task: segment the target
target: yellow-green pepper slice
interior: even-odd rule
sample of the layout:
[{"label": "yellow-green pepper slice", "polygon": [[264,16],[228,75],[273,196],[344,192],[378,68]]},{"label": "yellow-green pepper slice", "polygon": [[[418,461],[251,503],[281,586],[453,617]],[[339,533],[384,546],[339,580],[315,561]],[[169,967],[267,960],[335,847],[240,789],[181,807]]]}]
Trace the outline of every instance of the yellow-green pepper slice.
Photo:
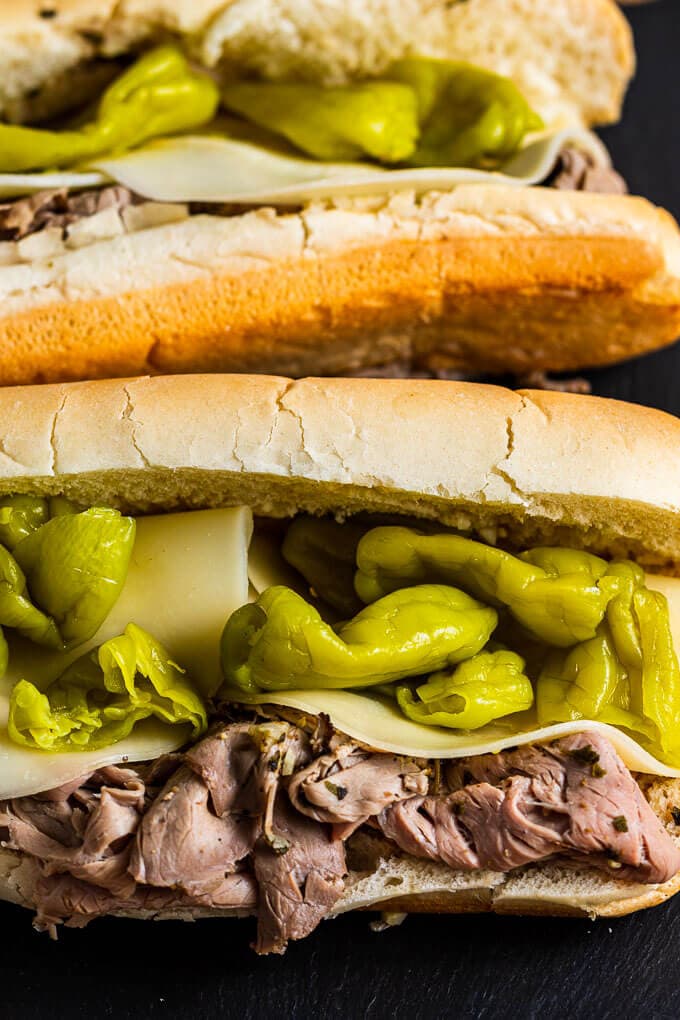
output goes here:
[{"label": "yellow-green pepper slice", "polygon": [[418,132],[416,97],[411,87],[394,82],[374,81],[361,84],[330,88],[310,84],[237,82],[223,87],[221,100],[228,109],[269,130],[286,138],[304,152],[320,160],[333,161],[355,161],[367,156],[388,164],[402,162],[414,153]]},{"label": "yellow-green pepper slice", "polygon": [[465,63],[411,56],[389,66],[385,76],[410,86],[417,97],[421,132],[416,151],[406,158],[408,163],[415,166],[461,166],[487,168],[498,167],[517,151],[526,134],[543,128],[544,124],[511,80]]},{"label": "yellow-green pepper slice", "polygon": [[512,651],[501,650],[494,652],[484,651],[461,663],[453,669],[433,674],[425,683],[415,687],[405,684],[396,684],[397,701],[403,713],[412,720],[423,724],[470,730],[477,729],[499,718],[529,709],[533,705],[534,695],[532,685],[525,673],[523,660]]},{"label": "yellow-green pepper slice", "polygon": [[[103,508],[93,508],[82,513],[54,517],[17,544],[14,549],[15,564],[24,572],[31,598],[43,611],[39,616],[47,621],[45,633],[40,630],[31,635],[26,621],[17,628],[32,640],[55,647],[73,648],[91,638],[106,618],[118,597],[126,577],[135,537],[135,521],[114,510]],[[2,615],[2,592],[0,587],[0,625],[17,626]],[[21,577],[14,575],[19,591]],[[19,608],[19,602],[15,596],[14,604]],[[21,604],[22,613],[28,610]],[[30,605],[35,614],[40,612]]]},{"label": "yellow-green pepper slice", "polygon": [[25,495],[16,495],[3,498],[0,502],[0,543],[11,551],[23,539],[43,525],[51,516],[48,500]]},{"label": "yellow-green pepper slice", "polygon": [[252,604],[241,607],[227,621],[221,643],[223,672],[227,686],[245,691],[364,687],[431,672],[471,657],[484,647],[497,622],[497,613],[454,588],[438,585],[424,585],[392,593],[363,609],[357,616],[334,631],[321,617],[318,611],[293,591],[280,585],[268,589]]},{"label": "yellow-green pepper slice", "polygon": [[609,629],[606,625],[602,625],[594,638],[576,645],[566,653],[554,652],[548,658],[537,684],[537,707],[540,725],[583,718],[596,720],[612,700],[619,685],[626,675],[619,662]]},{"label": "yellow-green pepper slice", "polygon": [[680,669],[672,638],[667,601],[664,596],[645,587],[643,571],[633,563],[614,563],[602,583],[611,581],[617,593],[608,606],[606,620],[598,630],[596,638],[575,647],[567,653],[554,653],[548,658],[537,684],[537,712],[540,725],[581,718],[600,721],[628,730],[652,753],[674,766],[680,763]]},{"label": "yellow-green pepper slice", "polygon": [[15,629],[30,641],[55,649],[63,649],[63,643],[55,621],[47,614],[34,605],[27,586],[25,575],[14,557],[4,547],[0,546],[0,626]]},{"label": "yellow-green pepper slice", "polygon": [[362,604],[355,592],[353,582],[356,565],[356,550],[360,540],[370,527],[365,523],[350,521],[340,524],[333,519],[299,516],[289,525],[281,547],[281,552],[285,560],[305,578],[313,594],[339,613],[345,619],[353,616],[361,610]]},{"label": "yellow-green pepper slice", "polygon": [[494,547],[452,534],[424,535],[410,529],[394,527],[373,529],[360,541],[357,551],[356,591],[362,600],[369,603],[389,592],[411,584],[440,583],[455,585],[487,603],[506,607],[531,635],[548,644],[565,647],[593,638],[614,592],[600,589],[597,582],[607,569],[606,561],[589,554],[572,550],[534,550],[518,557]]},{"label": "yellow-green pepper slice", "polygon": [[93,750],[113,744],[125,738],[139,721],[153,716],[167,723],[188,725],[195,740],[207,729],[207,713],[203,702],[184,675],[184,670],[172,661],[167,651],[149,634],[131,623],[123,635],[114,638],[72,663],[44,693],[24,678],[17,683],[11,693],[8,726],[9,737],[18,744],[50,752],[61,751]]},{"label": "yellow-green pepper slice", "polygon": [[173,46],[161,46],[144,55],[106,90],[99,104],[95,120],[79,129],[59,131],[0,124],[0,172],[14,173],[65,167],[109,153],[131,149],[154,137],[178,133],[205,124],[213,118],[219,103],[219,90],[210,77],[194,72],[181,52]]}]

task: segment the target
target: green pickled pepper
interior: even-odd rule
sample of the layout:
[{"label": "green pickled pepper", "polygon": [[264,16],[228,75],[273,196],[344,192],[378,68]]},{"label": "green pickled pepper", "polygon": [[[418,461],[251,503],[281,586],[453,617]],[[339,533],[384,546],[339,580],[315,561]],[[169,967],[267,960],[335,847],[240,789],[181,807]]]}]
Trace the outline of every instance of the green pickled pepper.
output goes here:
[{"label": "green pickled pepper", "polygon": [[661,593],[642,588],[634,594],[634,610],[639,630],[642,653],[642,670],[639,678],[640,688],[640,708],[644,718],[650,720],[657,730],[656,744],[660,749],[662,757],[680,768],[680,669],[671,631],[667,600]]},{"label": "green pickled pepper", "polygon": [[[354,589],[357,546],[366,533],[378,526],[404,525],[404,518],[393,514],[361,515],[341,523],[331,518],[320,518],[299,514],[288,527],[281,548],[282,557],[303,576],[317,598],[345,618],[355,615],[363,606]],[[435,531],[441,533],[442,529],[432,522],[413,520],[412,525],[420,531]]]},{"label": "green pickled pepper", "polygon": [[135,539],[136,525],[134,520],[108,508],[93,508],[82,513],[56,516],[21,541],[13,550],[17,563],[25,573],[32,600],[48,614],[65,648],[72,648],[86,641],[96,633],[118,598],[126,577]]},{"label": "green pickled pepper", "polygon": [[416,99],[412,88],[396,82],[372,81],[361,84],[330,88],[310,84],[284,83],[237,82],[223,87],[221,100],[228,109],[269,130],[286,138],[304,152],[320,160],[333,161],[355,161],[367,156],[388,164],[406,160],[415,150],[418,132]]},{"label": "green pickled pepper", "polygon": [[23,495],[16,495],[3,498],[0,502],[0,543],[11,551],[19,542],[45,523],[51,517],[48,501],[42,498]]},{"label": "green pickled pepper", "polygon": [[484,647],[497,623],[497,613],[456,589],[439,585],[424,585],[389,594],[363,610],[335,632],[305,600],[288,588],[278,586],[267,589],[255,602],[236,611],[228,620],[222,636],[222,667],[227,686],[247,691],[310,688],[353,688],[384,684],[402,678],[425,674],[469,658]]},{"label": "green pickled pepper", "polygon": [[553,652],[548,658],[537,683],[537,708],[538,720],[541,725],[583,718],[596,719],[611,701],[618,686],[624,676],[608,628],[603,624],[596,636],[573,647],[567,652]]},{"label": "green pickled pepper", "polygon": [[131,149],[152,138],[177,133],[204,125],[213,118],[219,103],[219,90],[209,76],[195,73],[179,50],[171,46],[161,46],[146,54],[109,86],[100,101],[95,119],[79,129],[58,131],[0,124],[0,172],[16,173],[64,167],[86,162],[105,154]]},{"label": "green pickled pepper", "polygon": [[139,721],[154,717],[166,723],[191,727],[193,739],[197,739],[207,729],[207,712],[202,700],[168,652],[150,634],[130,623],[124,633],[74,661],[44,692],[28,680],[21,679],[12,690],[9,709],[8,732],[14,743],[46,751],[86,751],[108,746],[125,738]]},{"label": "green pickled pepper", "polygon": [[489,168],[497,167],[517,151],[526,134],[543,129],[543,121],[531,108],[522,94],[511,80],[466,63],[417,57],[409,57],[392,64],[384,76],[410,86],[416,95],[421,132],[417,147],[406,161],[413,166],[453,166]]},{"label": "green pickled pepper", "polygon": [[[424,535],[407,528],[377,528],[367,533],[358,545],[355,587],[360,599],[369,603],[387,593],[411,584],[440,583],[458,586],[477,598],[497,606],[505,606],[516,620],[533,636],[550,645],[565,647],[593,638],[604,615],[613,592],[600,589],[597,582],[607,569],[605,561],[584,552],[561,550],[546,550],[518,557],[491,546],[452,534]],[[537,564],[542,560],[551,572]],[[530,562],[531,555],[538,560],[536,565]]]},{"label": "green pickled pepper", "polygon": [[35,605],[27,588],[26,577],[16,560],[8,550],[0,545],[0,626],[16,629],[21,635],[38,644],[60,650],[63,646],[62,640],[54,620]]},{"label": "green pickled pepper", "polygon": [[416,722],[452,728],[474,730],[505,716],[530,709],[535,698],[531,682],[524,672],[524,663],[521,657],[507,649],[493,652],[482,651],[454,668],[431,675],[426,683],[415,687],[408,684],[395,684],[398,704],[405,715]]},{"label": "green pickled pepper", "polygon": [[340,524],[331,519],[300,516],[293,520],[288,528],[281,547],[281,552],[285,560],[301,573],[316,595],[345,618],[353,616],[362,609],[362,604],[355,592],[353,584],[358,543],[368,529],[368,525],[350,521]]}]

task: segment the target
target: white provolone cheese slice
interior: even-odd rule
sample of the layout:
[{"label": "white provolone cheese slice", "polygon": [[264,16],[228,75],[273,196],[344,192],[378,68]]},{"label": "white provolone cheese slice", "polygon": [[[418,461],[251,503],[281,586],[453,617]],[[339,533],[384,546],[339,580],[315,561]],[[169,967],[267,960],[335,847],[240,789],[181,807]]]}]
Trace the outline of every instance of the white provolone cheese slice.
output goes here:
[{"label": "white provolone cheese slice", "polygon": [[599,164],[609,165],[609,156],[595,135],[585,130],[567,130],[537,138],[529,143],[498,172],[461,168],[422,168],[390,170],[365,163],[328,163],[281,154],[255,143],[216,135],[192,135],[160,140],[120,156],[96,159],[86,173],[0,174],[0,199],[57,187],[81,189],[114,181],[151,200],[161,202],[201,202],[259,204],[293,204],[343,195],[379,195],[401,190],[425,191],[444,190],[467,184],[533,185],[547,179],[561,150],[571,144],[593,155]]},{"label": "white provolone cheese slice", "polygon": [[10,689],[22,677],[41,685],[59,675],[66,664],[102,642],[123,632],[127,624],[133,621],[156,637],[186,670],[188,675],[203,692],[214,691],[220,680],[219,640],[228,615],[248,600],[247,550],[252,530],[252,516],[248,508],[198,511],[140,518],[130,568],[121,595],[104,624],[91,641],[65,656],[49,652],[23,641],[12,641],[9,670],[0,682],[0,799],[31,794],[58,786],[106,764],[153,759],[182,745],[188,737],[187,727],[172,726],[149,720],[137,726],[128,738],[103,750],[55,754],[27,749],[10,741],[6,730]]},{"label": "white provolone cheese slice", "polygon": [[50,173],[26,173],[20,174],[0,173],[0,199],[9,199],[25,195],[33,194],[43,190],[64,188],[78,190],[102,186],[107,182],[106,176],[100,172],[83,172],[58,171]]},{"label": "white provolone cheese slice", "polygon": [[414,757],[450,759],[500,751],[508,747],[550,740],[557,737],[594,729],[607,737],[631,770],[671,777],[680,777],[680,770],[664,765],[623,732],[607,724],[585,720],[572,721],[541,727],[528,715],[522,720],[521,727],[497,724],[487,726],[475,731],[457,731],[413,722],[403,715],[394,702],[381,697],[341,690],[299,690],[248,696],[248,703],[267,704],[292,708],[310,715],[326,714],[337,729],[362,743],[379,750]]},{"label": "white provolone cheese slice", "polygon": [[[533,713],[525,713],[510,723],[501,721],[474,731],[459,731],[421,724],[407,719],[391,700],[361,693],[337,690],[292,691],[264,693],[248,700],[292,708],[311,715],[327,714],[337,729],[360,742],[381,750],[409,756],[449,759],[500,751],[507,747],[549,740],[587,729],[600,732],[607,737],[631,770],[671,777],[680,777],[680,771],[662,763],[640,746],[634,739],[615,727],[595,721],[582,720],[539,727]],[[668,599],[675,648],[680,650],[680,579],[649,575],[646,580],[650,588],[661,591]],[[265,576],[277,576],[277,560],[271,560],[270,575],[262,565],[259,572]]]}]

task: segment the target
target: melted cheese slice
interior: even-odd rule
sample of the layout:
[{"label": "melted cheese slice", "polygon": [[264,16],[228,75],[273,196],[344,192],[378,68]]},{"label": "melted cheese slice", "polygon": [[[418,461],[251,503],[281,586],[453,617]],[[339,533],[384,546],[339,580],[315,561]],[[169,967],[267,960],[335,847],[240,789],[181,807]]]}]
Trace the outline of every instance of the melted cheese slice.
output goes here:
[{"label": "melted cheese slice", "polygon": [[204,693],[214,692],[220,681],[219,641],[226,618],[248,598],[247,551],[252,531],[252,515],[247,508],[198,511],[140,518],[129,573],[118,601],[97,634],[87,644],[66,655],[52,653],[20,640],[11,642],[10,668],[0,682],[0,799],[31,794],[59,786],[104,765],[153,759],[182,745],[188,737],[188,728],[148,720],[136,727],[127,739],[99,751],[50,754],[25,748],[10,741],[6,731],[10,690],[22,676],[41,686],[57,676],[69,662],[108,639],[123,632],[127,624],[133,621],[159,639]]},{"label": "melted cheese slice", "polygon": [[379,195],[401,190],[412,190],[418,193],[434,190],[448,190],[464,184],[496,184],[526,186],[543,182],[552,170],[559,153],[565,146],[573,145],[593,155],[599,164],[609,165],[609,156],[597,137],[585,130],[568,130],[546,135],[531,142],[497,172],[463,168],[422,168],[391,170],[364,163],[328,163],[282,154],[252,142],[217,136],[183,136],[158,141],[124,155],[96,160],[86,173],[69,172],[48,174],[0,174],[0,199],[54,187],[83,188],[102,185],[108,181],[119,183],[150,200],[162,202],[200,202],[256,204],[293,204],[345,195]]},{"label": "melted cheese slice", "polygon": [[[503,720],[474,731],[459,731],[417,723],[406,718],[391,699],[351,691],[333,690],[269,692],[249,697],[249,703],[275,705],[292,708],[308,715],[327,714],[336,728],[351,737],[376,749],[408,756],[448,759],[501,751],[507,747],[546,741],[588,729],[598,731],[608,738],[627,766],[634,771],[670,777],[680,777],[680,770],[664,764],[646,751],[631,737],[615,727],[595,721],[580,720],[539,727],[533,712],[523,713],[511,721]],[[286,584],[291,571],[278,550],[256,534],[251,551],[251,582],[257,593],[274,584]],[[663,593],[668,600],[675,648],[680,650],[680,579],[648,574],[647,586]]]}]

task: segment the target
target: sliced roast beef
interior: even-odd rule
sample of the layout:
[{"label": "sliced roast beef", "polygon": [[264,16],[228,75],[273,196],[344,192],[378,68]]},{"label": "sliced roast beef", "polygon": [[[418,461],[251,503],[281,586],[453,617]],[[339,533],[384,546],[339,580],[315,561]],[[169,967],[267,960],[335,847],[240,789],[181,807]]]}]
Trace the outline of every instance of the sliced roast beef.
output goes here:
[{"label": "sliced roast beef", "polygon": [[227,813],[219,817],[211,808],[209,788],[188,766],[182,766],[168,781],[146,814],[140,826],[130,860],[129,870],[135,882],[162,887],[177,888],[194,895],[206,894],[220,884],[226,875],[234,872],[239,864],[251,851],[259,830],[258,820],[247,815]]},{"label": "sliced roast beef", "polygon": [[121,211],[140,200],[128,189],[117,184],[101,189],[93,189],[70,195],[66,189],[55,189],[42,191],[30,196],[0,205],[0,240],[18,240],[49,227],[65,228],[82,219],[111,208]]},{"label": "sliced roast beef", "polygon": [[447,862],[451,867],[466,868],[484,867],[503,872],[557,854],[588,863],[623,878],[650,883],[665,882],[680,870],[680,853],[643,796],[642,792],[610,743],[596,733],[577,734],[546,746],[525,747],[495,755],[480,756],[450,767],[448,777],[453,793],[415,799],[388,807],[378,818],[382,832],[409,854]]},{"label": "sliced roast beef", "polygon": [[650,883],[665,881],[680,870],[680,852],[647,803],[640,788],[611,745],[597,733],[577,734],[543,746],[530,746],[449,765],[436,793],[428,795],[428,770],[415,760],[369,751],[335,738],[323,743],[324,754],[311,760],[320,743],[289,722],[252,722],[218,727],[189,751],[137,769],[109,767],[53,791],[0,803],[0,841],[27,856],[35,867],[37,924],[50,929],[61,921],[77,926],[100,914],[144,910],[154,912],[193,907],[258,910],[258,952],[282,952],[288,940],[304,937],[327,915],[343,891],[346,868],[344,838],[367,820],[390,844],[414,856],[442,862],[455,869],[487,868],[504,872],[554,855],[605,869],[612,876]]},{"label": "sliced roast beef", "polygon": [[251,792],[248,788],[258,759],[258,749],[250,735],[251,727],[247,724],[220,728],[200,741],[183,756],[183,760],[190,769],[205,785],[209,792],[212,809],[217,816],[221,817],[233,810],[245,811],[252,816],[257,815],[260,807],[258,800],[249,803]]},{"label": "sliced roast beef", "polygon": [[96,772],[74,791],[72,784],[46,794],[15,799],[0,805],[0,829],[3,845],[44,861],[46,873],[68,872],[74,877],[104,888],[118,895],[125,895],[134,890],[134,881],[127,871],[132,840],[144,810],[144,784],[134,770],[112,767]]},{"label": "sliced roast beef", "polygon": [[154,913],[193,909],[199,906],[209,909],[232,910],[247,914],[254,912],[257,904],[257,889],[253,876],[245,871],[228,877],[210,894],[191,896],[176,890],[138,886],[127,896],[116,895],[112,890],[102,888],[65,874],[41,876],[37,881],[34,893],[36,913],[34,926],[40,930],[49,930],[54,936],[56,924],[64,923],[69,927],[83,927],[96,917],[110,914],[149,911]]},{"label": "sliced roast beef", "polygon": [[591,154],[571,146],[563,149],[559,154],[554,168],[545,183],[547,186],[561,190],[580,191],[614,194],[626,194],[628,189],[624,179],[611,167],[597,162]]},{"label": "sliced roast beef", "polygon": [[276,799],[273,822],[275,830],[288,847],[282,853],[263,838],[259,840],[254,853],[254,870],[259,889],[258,922],[256,949],[258,953],[283,953],[289,940],[301,939],[314,930],[342,895],[346,870],[344,843],[333,839],[329,827],[303,816],[294,810],[287,796],[280,792]]},{"label": "sliced roast beef", "polygon": [[295,774],[288,787],[290,799],[298,811],[316,820],[334,824],[334,838],[347,838],[357,828],[390,804],[428,792],[428,772],[413,759],[389,754],[372,753],[348,741],[331,753],[318,758]]},{"label": "sliced roast beef", "polygon": [[275,851],[282,852],[288,848],[285,839],[276,829],[274,822],[274,808],[276,796],[281,778],[290,776],[300,767],[307,764],[310,757],[309,740],[305,733],[297,727],[284,723],[266,723],[251,728],[251,736],[257,742],[260,754],[258,764],[253,776],[261,806],[263,837]]},{"label": "sliced roast beef", "polygon": [[271,843],[277,838],[271,827],[273,801],[280,775],[285,771],[289,773],[308,758],[306,736],[296,728],[283,722],[258,725],[242,724],[219,728],[184,755],[184,764],[170,777],[143,819],[132,854],[129,870],[137,882],[162,887],[178,888],[194,895],[210,892],[248,856],[262,830]]}]

